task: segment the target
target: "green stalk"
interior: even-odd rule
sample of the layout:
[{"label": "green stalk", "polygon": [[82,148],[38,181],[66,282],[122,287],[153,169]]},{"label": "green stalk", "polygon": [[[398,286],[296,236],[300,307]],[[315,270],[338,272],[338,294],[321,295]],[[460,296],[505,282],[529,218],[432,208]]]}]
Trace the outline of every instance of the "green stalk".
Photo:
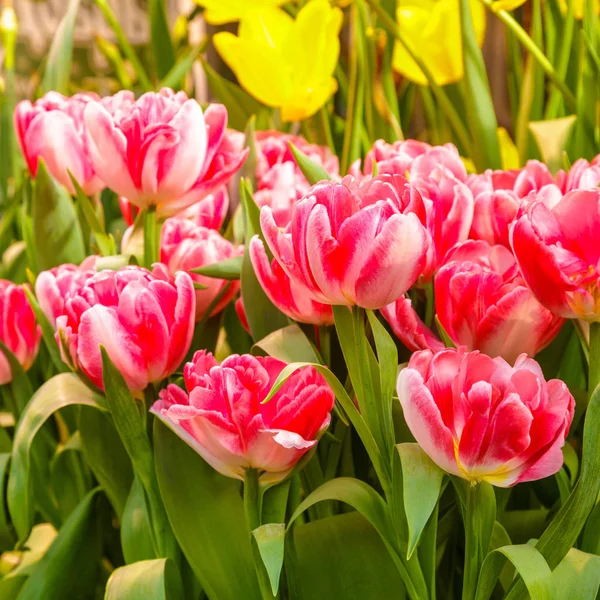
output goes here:
[{"label": "green stalk", "polygon": [[319,111],[319,121],[322,135],[325,142],[331,151],[335,154],[335,147],[333,138],[332,134],[331,125],[328,113],[326,107],[322,106]]},{"label": "green stalk", "polygon": [[262,500],[258,477],[258,471],[253,468],[247,468],[245,472],[243,494],[243,502],[246,519],[249,532],[253,531],[261,525],[261,506]]},{"label": "green stalk", "polygon": [[527,51],[532,55],[542,68],[553,83],[562,94],[570,109],[576,113],[576,98],[561,78],[543,52],[523,28],[508,11],[500,10],[496,11],[492,9],[493,0],[481,0],[481,2],[497,16],[513,33]]},{"label": "green stalk", "polygon": [[380,5],[377,0],[366,0],[377,15],[384,27],[393,36],[399,41],[424,74],[442,110],[446,116],[451,126],[468,156],[471,156],[471,149],[472,143],[467,129],[461,120],[459,115],[443,88],[437,84],[431,72],[427,67],[419,55],[410,45],[401,32],[397,24]]},{"label": "green stalk", "polygon": [[144,266],[149,269],[151,269],[153,264],[160,261],[160,228],[157,217],[156,206],[151,206],[144,212]]},{"label": "green stalk", "polygon": [[590,335],[589,358],[589,367],[588,388],[589,396],[591,399],[591,396],[600,382],[600,322],[592,322],[590,325],[589,337]]}]

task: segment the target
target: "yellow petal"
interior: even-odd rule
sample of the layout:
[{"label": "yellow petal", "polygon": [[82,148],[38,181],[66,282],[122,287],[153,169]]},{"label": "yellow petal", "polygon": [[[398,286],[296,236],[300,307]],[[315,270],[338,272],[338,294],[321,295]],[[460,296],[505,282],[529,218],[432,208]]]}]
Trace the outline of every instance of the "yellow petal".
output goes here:
[{"label": "yellow petal", "polygon": [[501,153],[502,168],[506,170],[515,169],[520,169],[520,164],[519,154],[515,144],[510,137],[506,129],[502,127],[498,127],[497,132],[497,136]]},{"label": "yellow petal", "polygon": [[491,10],[495,12],[502,10],[507,11],[512,11],[524,4],[528,0],[495,0],[491,5]]},{"label": "yellow petal", "polygon": [[294,95],[290,96],[287,103],[281,107],[281,119],[285,122],[298,121],[314,115],[317,111],[337,90],[337,82],[333,77],[326,81],[318,83],[314,88],[307,90],[302,94]]},{"label": "yellow petal", "polygon": [[219,32],[213,38],[213,42],[219,54],[236,76],[240,85],[249,93],[264,104],[275,107],[281,106],[289,95],[290,91],[290,73],[278,52],[267,44],[263,42],[254,42],[250,40],[243,40],[228,32]]},{"label": "yellow petal", "polygon": [[244,40],[265,43],[280,52],[282,47],[286,44],[292,30],[295,21],[283,10],[276,8],[260,10],[253,11],[241,20],[238,32],[239,38]]},{"label": "yellow petal", "polygon": [[250,1],[246,0],[195,0],[197,4],[205,8],[204,19],[210,24],[219,25],[240,20],[256,11],[279,6],[286,0],[254,0]]}]

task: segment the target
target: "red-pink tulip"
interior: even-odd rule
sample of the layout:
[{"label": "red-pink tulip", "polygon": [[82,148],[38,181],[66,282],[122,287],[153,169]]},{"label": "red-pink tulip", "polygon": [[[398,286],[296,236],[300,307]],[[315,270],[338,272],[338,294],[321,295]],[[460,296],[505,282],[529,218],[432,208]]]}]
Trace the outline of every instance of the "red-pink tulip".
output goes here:
[{"label": "red-pink tulip", "polygon": [[339,174],[339,166],[337,157],[326,147],[308,143],[304,138],[274,131],[265,131],[256,133],[256,141],[257,161],[256,170],[257,190],[254,195],[254,199],[259,206],[270,206],[277,226],[285,227],[290,221],[294,204],[310,189],[310,185],[296,163],[290,148],[291,142],[311,160],[324,168],[326,172],[335,177]]},{"label": "red-pink tulip", "polygon": [[516,222],[512,231],[512,246],[523,277],[539,301],[557,315],[567,318],[580,318],[590,321],[600,321],[599,261],[600,257],[600,189],[571,191],[557,202],[550,203],[540,198],[527,206],[523,214]]},{"label": "red-pink tulip", "polygon": [[243,298],[239,297],[234,304],[235,310],[239,320],[242,326],[249,335],[251,335],[251,331],[249,325],[244,305]]},{"label": "red-pink tulip", "polygon": [[564,382],[555,379],[546,382],[540,367],[535,361],[522,354],[513,368],[501,358],[493,359],[483,354],[452,349],[433,354],[429,349],[412,355],[408,367],[399,374],[397,389],[406,422],[417,441],[434,462],[445,471],[468,480],[473,484],[484,481],[500,487],[509,487],[522,482],[540,479],[555,474],[563,464],[562,449],[574,414],[574,400]]},{"label": "red-pink tulip", "polygon": [[76,192],[68,174],[69,170],[87,195],[94,194],[104,188],[105,184],[97,174],[91,163],[83,116],[85,106],[95,100],[98,96],[86,94],[77,94],[70,98],[65,97],[57,92],[50,92],[32,104],[26,99],[17,105],[14,115],[14,124],[18,142],[32,176],[36,177],[38,166],[38,159],[43,159],[51,175],[72,193]]},{"label": "red-pink tulip", "polygon": [[331,305],[318,302],[312,299],[310,291],[301,282],[291,280],[275,258],[271,262],[268,257],[262,241],[257,234],[251,239],[249,251],[251,259],[256,276],[266,294],[274,305],[283,313],[296,321],[316,325],[333,325],[333,313]]},{"label": "red-pink tulip", "polygon": [[522,201],[512,190],[497,190],[495,191],[484,191],[475,196],[473,220],[470,233],[471,239],[482,240],[492,245],[499,244],[509,247],[509,230],[511,225],[516,217]]},{"label": "red-pink tulip", "polygon": [[163,265],[157,263],[152,273],[140,267],[128,266],[117,271],[105,270],[88,279],[75,295],[66,299],[64,314],[56,318],[57,336],[63,359],[73,370],[84,373],[98,388],[103,389],[100,345],[104,346],[112,361],[123,376],[130,390],[137,392],[144,390],[148,384],[162,381],[178,369],[190,346],[194,328],[195,300],[193,284],[189,274],[180,271],[173,279]]},{"label": "red-pink tulip", "polygon": [[47,271],[41,272],[36,279],[35,291],[40,307],[54,328],[56,325],[56,319],[65,312],[65,302],[72,297],[84,286],[86,281],[96,274],[96,256],[91,256],[86,258],[80,266],[72,264],[64,264]]},{"label": "red-pink tulip", "polygon": [[89,102],[84,111],[84,119],[88,131],[90,155],[95,170],[113,191],[141,209],[156,206],[159,216],[171,216],[194,204],[228,181],[244,161],[247,151],[240,148],[238,137],[230,138],[226,130],[227,111],[223,105],[210,105],[204,113],[196,101],[188,98],[184,92],[175,93],[164,87],[159,93],[146,93],[135,102],[113,98],[110,102]]},{"label": "red-pink tulip", "polygon": [[436,311],[439,321],[453,342],[470,350],[478,350],[492,357],[500,356],[512,364],[521,353],[534,356],[554,338],[563,324],[563,319],[556,316],[538,302],[520,275],[514,257],[508,249],[501,245],[491,246],[484,242],[471,240],[460,245],[449,253],[448,262],[439,270],[434,280]]},{"label": "red-pink tulip", "polygon": [[[36,324],[35,316],[22,287],[6,280],[0,280],[0,340],[14,355],[21,366],[26,371],[31,367],[38,353],[41,336],[41,328]],[[3,352],[0,349],[0,385],[9,383],[14,377],[9,363]]]},{"label": "red-pink tulip", "polygon": [[403,177],[383,175],[361,183],[348,176],[340,182],[322,182],[314,186],[294,207],[291,222],[283,232],[279,229],[269,207],[263,207],[261,214],[261,226],[267,242],[277,261],[293,282],[308,290],[313,300],[323,303],[377,309],[395,300],[411,287],[423,270],[429,243],[427,233],[417,215],[409,211],[418,195]]},{"label": "red-pink tulip", "polygon": [[564,193],[577,189],[592,189],[597,188],[600,183],[600,155],[590,163],[584,159],[577,160],[572,166],[565,178],[563,189]]},{"label": "red-pink tulip", "polygon": [[172,383],[162,394],[151,410],[218,471],[229,477],[244,479],[245,469],[252,468],[261,471],[261,481],[275,482],[284,478],[303,455],[316,445],[319,438],[328,426],[334,402],[334,395],[321,375],[312,367],[303,369],[293,374],[269,402],[262,404],[285,363],[270,357],[256,357],[249,355],[232,355],[219,364],[210,353],[199,351],[183,370],[187,393]]},{"label": "red-pink tulip", "polygon": [[[171,273],[185,271],[223,261],[243,254],[243,247],[236,247],[214,230],[198,226],[185,219],[179,218],[166,219],[163,227],[161,237],[161,262],[165,264]],[[219,313],[238,293],[240,286],[239,281],[231,281],[190,273],[192,280],[205,288],[196,290],[196,321],[202,320],[212,303],[221,295],[220,299],[211,311],[211,316]]]}]

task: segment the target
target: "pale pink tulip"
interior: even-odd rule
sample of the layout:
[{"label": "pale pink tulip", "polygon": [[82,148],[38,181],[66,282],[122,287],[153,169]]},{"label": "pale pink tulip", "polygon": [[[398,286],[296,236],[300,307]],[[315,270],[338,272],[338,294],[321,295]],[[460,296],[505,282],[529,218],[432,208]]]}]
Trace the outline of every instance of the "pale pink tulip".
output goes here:
[{"label": "pale pink tulip", "polygon": [[65,312],[65,302],[72,297],[84,286],[86,281],[96,274],[96,256],[91,256],[86,258],[80,266],[72,264],[64,264],[47,271],[40,272],[36,280],[35,291],[40,307],[53,327],[56,327],[56,319]]},{"label": "pale pink tulip", "polygon": [[[0,280],[0,341],[11,351],[25,372],[31,367],[38,353],[41,337],[41,328],[37,325],[35,316],[22,287],[7,280]],[[10,383],[13,378],[13,374],[9,362],[0,349],[0,385]]]},{"label": "pale pink tulip", "polygon": [[555,314],[567,318],[580,318],[589,321],[600,321],[600,290],[599,286],[600,236],[600,189],[588,190],[577,190],[569,192],[557,202],[548,203],[544,198],[539,198],[528,205],[512,229],[512,247],[524,279],[538,300]]},{"label": "pale pink tulip", "polygon": [[572,166],[565,178],[563,189],[564,193],[577,189],[593,189],[598,187],[600,183],[600,157],[596,157],[591,163],[584,159],[577,160]]},{"label": "pale pink tulip", "polygon": [[162,392],[151,410],[219,472],[229,477],[243,479],[246,469],[253,468],[259,470],[262,482],[276,482],[288,475],[300,458],[316,445],[329,423],[335,397],[323,378],[312,366],[295,372],[268,403],[262,404],[285,363],[270,357],[256,357],[249,355],[232,355],[219,364],[209,352],[198,351],[184,369],[185,385],[187,392],[172,384]]},{"label": "pale pink tulip", "polygon": [[91,94],[77,94],[68,98],[56,92],[50,92],[32,104],[27,100],[22,101],[17,105],[14,115],[14,124],[17,138],[31,175],[36,178],[39,158],[43,159],[50,174],[73,195],[75,191],[68,173],[70,171],[87,195],[92,195],[103,189],[105,185],[95,170],[91,161],[83,115],[86,105],[95,101],[98,97]]},{"label": "pale pink tulip", "polygon": [[417,215],[406,210],[416,202],[416,193],[403,177],[383,175],[361,184],[349,176],[338,182],[322,182],[314,186],[294,207],[291,222],[283,232],[279,229],[269,207],[262,207],[261,224],[266,241],[280,266],[292,281],[308,291],[312,299],[320,303],[377,309],[395,300],[409,289],[420,275],[425,264],[429,242],[427,233]]},{"label": "pale pink tulip", "polygon": [[482,240],[492,245],[499,244],[509,247],[509,230],[511,225],[516,217],[522,202],[520,198],[511,190],[498,190],[494,191],[484,191],[475,196],[473,220],[470,233],[470,239]]},{"label": "pale pink tulip", "polygon": [[[243,247],[236,247],[214,230],[198,226],[185,219],[179,218],[172,218],[166,220],[163,226],[161,237],[161,262],[174,274],[179,271],[185,271],[223,261],[243,254]],[[220,299],[211,311],[211,316],[219,313],[239,292],[240,285],[239,280],[227,280],[190,273],[192,280],[205,288],[195,290],[196,300],[196,321],[201,321],[212,304],[220,294]]]},{"label": "pale pink tulip", "polygon": [[88,279],[75,295],[66,299],[64,314],[56,319],[57,331],[56,335],[63,359],[74,371],[82,373],[99,388],[103,389],[100,345],[104,346],[109,357],[123,376],[130,390],[134,392],[141,392],[151,383],[159,383],[174,372],[182,362],[190,346],[194,329],[195,299],[192,280],[187,273],[181,272],[172,278],[164,265],[157,263],[152,273],[140,267],[128,266],[115,271],[105,270]]},{"label": "pale pink tulip", "polygon": [[417,441],[436,464],[448,473],[464,478],[474,484],[485,481],[499,487],[509,487],[522,482],[537,480],[555,474],[563,464],[562,449],[574,414],[574,400],[565,383],[556,379],[546,382],[540,367],[534,360],[521,355],[513,367],[501,358],[493,359],[478,352],[466,353],[461,350],[450,349],[434,354],[428,350],[415,353],[406,368],[400,372],[397,389],[406,422]]},{"label": "pale pink tulip", "polygon": [[103,102],[90,102],[85,108],[84,119],[88,132],[91,161],[96,171],[113,191],[141,209],[156,207],[159,216],[171,216],[194,204],[213,192],[229,180],[245,160],[248,151],[240,149],[239,136],[230,136],[226,130],[227,111],[223,105],[210,105],[204,112],[196,101],[188,98],[185,93],[163,88],[159,93],[145,93],[135,103],[126,98],[116,98]]}]

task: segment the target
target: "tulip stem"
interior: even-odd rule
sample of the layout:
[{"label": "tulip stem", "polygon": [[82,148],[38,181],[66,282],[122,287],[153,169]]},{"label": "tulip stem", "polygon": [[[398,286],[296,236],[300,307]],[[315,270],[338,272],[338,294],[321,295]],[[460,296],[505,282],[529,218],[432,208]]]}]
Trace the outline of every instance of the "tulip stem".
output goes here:
[{"label": "tulip stem", "polygon": [[588,385],[589,399],[600,382],[600,322],[591,322],[589,329],[590,342],[589,351],[589,366]]},{"label": "tulip stem", "polygon": [[160,230],[157,218],[156,206],[151,206],[144,212],[144,265],[146,268],[151,269],[153,264],[160,261],[160,251],[159,240]]},{"label": "tulip stem", "polygon": [[253,531],[261,525],[262,519],[261,515],[262,511],[262,497],[259,484],[257,469],[251,468],[247,468],[245,473],[243,495],[243,500],[246,519],[249,532]]}]

